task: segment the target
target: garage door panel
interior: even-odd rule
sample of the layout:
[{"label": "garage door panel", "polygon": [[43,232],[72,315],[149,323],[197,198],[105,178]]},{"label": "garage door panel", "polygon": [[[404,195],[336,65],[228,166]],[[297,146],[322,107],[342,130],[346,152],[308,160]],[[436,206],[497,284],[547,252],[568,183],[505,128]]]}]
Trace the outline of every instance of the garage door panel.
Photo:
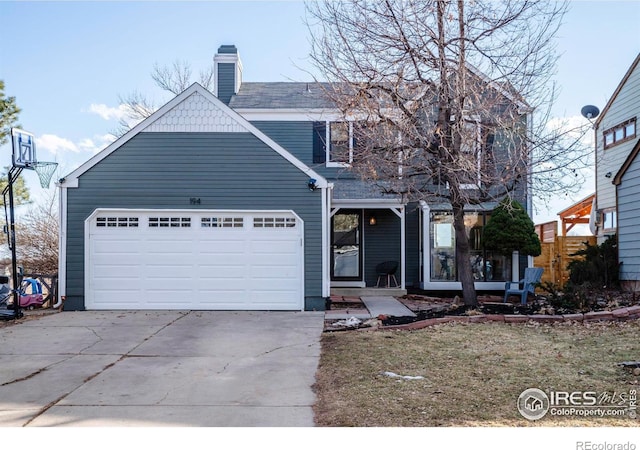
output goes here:
[{"label": "garage door panel", "polygon": [[135,240],[130,240],[112,239],[114,240],[105,239],[99,238],[101,239],[94,239],[94,254],[97,255],[105,254],[111,256],[112,254],[131,255],[139,254],[139,243]]},{"label": "garage door panel", "polygon": [[200,286],[212,283],[219,283],[226,280],[233,280],[237,282],[236,280],[244,280],[247,276],[247,271],[245,266],[237,266],[233,267],[215,267],[207,268],[199,267],[195,273],[198,278],[197,285]]},{"label": "garage door panel", "polygon": [[146,243],[149,244],[144,246],[144,250],[147,254],[151,254],[155,255],[159,254],[163,255],[167,254],[176,255],[188,255],[192,253],[192,239],[178,239],[175,237],[167,237],[167,240],[163,241],[156,238],[147,240]]},{"label": "garage door panel", "polygon": [[177,264],[173,265],[169,264],[152,264],[146,263],[143,268],[144,277],[151,279],[166,279],[170,281],[172,280],[192,278],[193,264]]},{"label": "garage door panel", "polygon": [[251,304],[262,306],[266,309],[279,309],[275,306],[283,305],[287,305],[294,301],[297,296],[297,291],[281,291],[277,292],[265,291],[254,291],[251,292],[249,297]]},{"label": "garage door panel", "polygon": [[297,241],[293,242],[290,240],[274,239],[272,240],[257,240],[251,242],[250,249],[253,253],[271,253],[275,251],[284,254],[296,254],[301,244]]},{"label": "garage door panel", "polygon": [[141,280],[138,278],[111,278],[103,277],[105,278],[98,279],[93,283],[93,287],[94,291],[128,291],[139,290],[141,285]]},{"label": "garage door panel", "polygon": [[273,266],[261,265],[263,266],[252,265],[251,270],[252,278],[257,279],[291,280],[299,278],[299,268],[295,266]]},{"label": "garage door panel", "polygon": [[127,260],[127,264],[118,265],[120,264],[106,263],[107,262],[94,264],[94,270],[100,272],[102,277],[108,277],[117,279],[122,278],[137,278],[138,276],[139,263],[133,265],[131,260]]},{"label": "garage door panel", "polygon": [[[253,212],[233,212],[233,219],[225,219],[227,212],[193,211],[174,213],[180,220],[181,226],[171,227],[150,226],[150,217],[171,217],[168,212],[126,211],[128,227],[93,226],[88,234],[89,242],[87,305],[88,309],[218,309],[231,310],[254,309],[273,309],[296,310],[302,309],[302,223],[291,215],[284,222],[296,226],[282,226],[282,220],[272,228],[254,226]],[[272,216],[289,216],[280,212]],[[270,215],[261,211],[265,217]]]},{"label": "garage door panel", "polygon": [[133,303],[140,307],[138,300],[142,296],[141,292],[126,290],[111,289],[107,291],[95,291],[94,294],[95,309],[120,309],[131,308],[131,304]]}]

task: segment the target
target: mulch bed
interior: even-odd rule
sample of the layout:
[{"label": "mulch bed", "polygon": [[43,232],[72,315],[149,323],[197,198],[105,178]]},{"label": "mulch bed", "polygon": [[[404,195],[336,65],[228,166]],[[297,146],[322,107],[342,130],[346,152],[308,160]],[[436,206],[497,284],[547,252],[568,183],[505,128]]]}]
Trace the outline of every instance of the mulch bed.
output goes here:
[{"label": "mulch bed", "polygon": [[[371,328],[385,330],[413,330],[446,323],[477,323],[490,321],[512,323],[522,323],[532,321],[542,323],[606,321],[619,321],[640,319],[640,303],[634,294],[623,292],[608,292],[593,302],[592,308],[585,310],[573,310],[566,308],[553,308],[545,296],[537,296],[526,305],[515,303],[503,303],[501,296],[491,295],[478,295],[479,306],[475,307],[464,306],[458,297],[439,297],[415,294],[410,294],[397,299],[415,313],[417,317],[379,317],[360,326],[352,326],[347,329]],[[362,304],[359,298],[355,297],[332,298],[331,309],[353,309]],[[327,324],[326,331],[337,331],[341,329]]]}]

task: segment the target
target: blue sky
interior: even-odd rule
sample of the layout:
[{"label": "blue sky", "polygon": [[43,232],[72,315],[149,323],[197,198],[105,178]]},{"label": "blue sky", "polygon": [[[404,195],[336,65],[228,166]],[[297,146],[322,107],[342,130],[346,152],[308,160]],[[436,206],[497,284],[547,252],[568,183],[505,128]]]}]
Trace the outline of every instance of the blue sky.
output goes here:
[{"label": "blue sky", "polygon": [[[177,59],[189,61],[196,72],[210,63],[220,44],[235,44],[239,49],[244,65],[243,78],[247,81],[305,81],[312,78],[306,71],[313,71],[309,59],[308,31],[303,21],[304,5],[296,1],[268,1],[116,2],[58,2],[0,1],[0,79],[5,80],[5,93],[15,97],[22,110],[19,124],[36,135],[38,144],[38,159],[59,161],[62,173],[68,173],[107,144],[107,135],[116,128],[119,97],[137,91],[153,98],[160,104],[171,98],[155,87],[149,75],[155,63],[170,64]],[[556,80],[561,88],[554,111],[558,117],[578,116],[581,107],[588,103],[603,107],[640,49],[640,0],[601,1],[573,1],[559,34],[558,48],[561,53]],[[550,208],[536,213],[536,222],[554,219],[557,212],[579,198],[558,199]],[[10,146],[0,148],[0,164],[10,164]],[[34,192],[40,189],[34,174],[28,173],[26,179]],[[588,185],[583,189],[586,196],[593,187]]]}]

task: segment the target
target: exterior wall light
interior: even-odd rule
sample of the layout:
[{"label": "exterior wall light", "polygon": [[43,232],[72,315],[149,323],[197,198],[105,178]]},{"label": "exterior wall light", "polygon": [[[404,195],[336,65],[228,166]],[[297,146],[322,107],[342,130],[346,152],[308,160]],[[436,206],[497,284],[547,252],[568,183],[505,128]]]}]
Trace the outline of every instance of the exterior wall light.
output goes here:
[{"label": "exterior wall light", "polygon": [[377,224],[377,220],[375,216],[375,215],[372,214],[369,219],[369,225],[371,226],[375,226]]}]

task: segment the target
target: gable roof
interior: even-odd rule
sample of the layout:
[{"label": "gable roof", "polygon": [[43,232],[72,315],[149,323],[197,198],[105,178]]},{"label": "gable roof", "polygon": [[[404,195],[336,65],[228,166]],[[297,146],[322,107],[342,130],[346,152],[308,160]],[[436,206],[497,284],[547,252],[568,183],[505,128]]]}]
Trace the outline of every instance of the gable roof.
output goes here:
[{"label": "gable roof", "polygon": [[629,154],[619,170],[616,174],[612,182],[615,186],[619,186],[622,182],[622,178],[625,174],[629,168],[640,151],[640,137]]},{"label": "gable roof", "polygon": [[[318,187],[327,187],[326,179],[314,171],[258,129],[236,112],[226,105],[198,83],[194,83],[155,112],[65,177],[61,178],[60,185],[69,188],[78,186],[78,178],[138,134],[145,131],[196,131],[218,131],[247,132],[252,134],[297,168],[310,177],[315,179]],[[205,126],[185,124],[183,119],[178,125],[171,125],[180,115],[184,120],[184,115],[189,113],[190,107],[186,105],[193,96],[200,96],[202,100],[215,116]]]},{"label": "gable roof", "polygon": [[640,52],[638,54],[626,73],[620,82],[613,94],[603,109],[598,117],[595,122],[595,127],[598,128],[601,122],[606,114],[610,108],[625,84],[632,74],[640,62]]},{"label": "gable roof", "polygon": [[[332,82],[314,82],[242,82],[237,93],[232,96],[228,105],[235,110],[256,109],[336,109],[336,105],[327,94],[333,90],[335,86],[341,86],[341,89],[357,89],[358,83]],[[531,109],[525,100],[513,87],[510,83],[493,80],[481,71],[467,62],[466,65],[469,73],[476,77],[489,88],[493,89],[514,104],[525,113]]]}]

